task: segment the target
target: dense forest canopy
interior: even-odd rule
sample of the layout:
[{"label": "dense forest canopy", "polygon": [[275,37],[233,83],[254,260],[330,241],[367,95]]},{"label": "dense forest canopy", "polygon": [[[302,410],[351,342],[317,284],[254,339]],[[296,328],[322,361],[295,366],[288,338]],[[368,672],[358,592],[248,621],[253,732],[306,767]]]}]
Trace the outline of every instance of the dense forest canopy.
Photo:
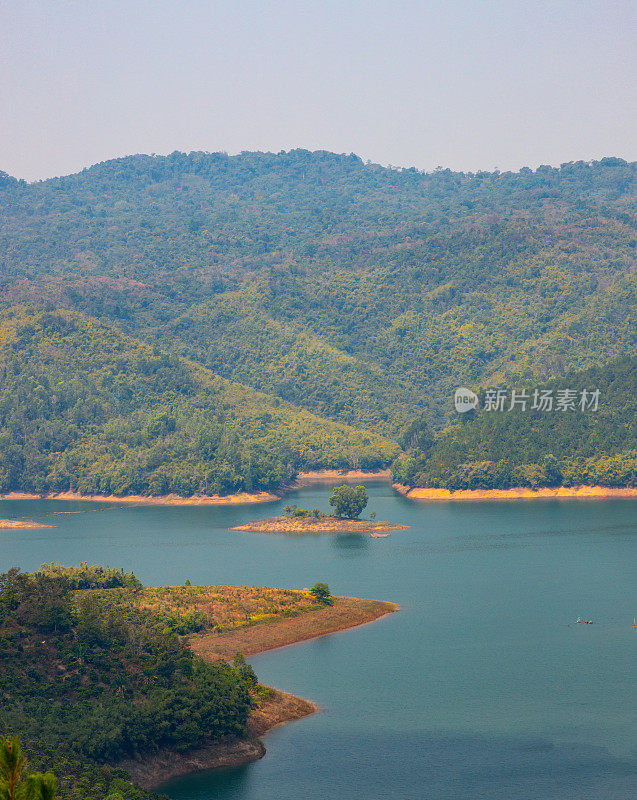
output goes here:
[{"label": "dense forest canopy", "polygon": [[[32,767],[53,769],[60,782],[63,800],[101,800],[110,796],[124,800],[150,800],[151,795],[133,784],[117,764],[122,758],[141,757],[166,746],[182,753],[207,742],[245,734],[247,716],[259,691],[253,671],[243,663],[237,668],[223,662],[207,663],[192,653],[161,616],[140,608],[131,600],[142,585],[131,575],[96,567],[65,568],[60,565],[46,565],[34,574],[25,574],[14,568],[0,576],[0,679],[3,694],[0,709],[0,736],[20,733]],[[102,588],[105,580],[119,588]]]},{"label": "dense forest canopy", "polygon": [[[397,460],[393,468],[396,479],[405,485],[454,489],[486,489],[519,486],[531,487],[581,484],[615,486],[637,486],[637,356],[620,359],[604,367],[594,367],[533,387],[517,385],[518,395],[526,389],[527,402],[511,404],[512,392],[508,391],[504,409],[488,408],[483,391],[479,409],[457,416],[457,424],[449,427],[436,438],[425,438]],[[536,389],[541,402],[543,391],[554,400],[544,408],[531,409]],[[599,391],[599,401],[590,401],[593,393]],[[567,400],[558,408],[559,397]]]},{"label": "dense forest canopy", "polygon": [[76,313],[11,308],[0,313],[0,491],[58,492],[70,489],[85,493],[116,494],[225,494],[238,491],[275,490],[291,480],[299,468],[381,467],[390,464],[400,446],[382,436],[323,419],[287,403],[219,377],[203,367],[121,333],[117,328]]},{"label": "dense forest canopy", "polygon": [[436,426],[449,417],[451,392],[458,385],[482,385],[519,378],[538,381],[563,374],[570,368],[601,364],[635,349],[635,192],[637,165],[615,158],[507,173],[457,173],[441,169],[431,173],[366,164],[356,156],[298,150],[283,153],[174,153],[168,156],[132,156],[99,164],[74,175],[26,185],[7,176],[0,182],[0,223],[2,300],[77,309],[115,321],[128,332],[211,367],[213,371],[338,421],[375,429],[395,438],[412,418],[424,415]]}]

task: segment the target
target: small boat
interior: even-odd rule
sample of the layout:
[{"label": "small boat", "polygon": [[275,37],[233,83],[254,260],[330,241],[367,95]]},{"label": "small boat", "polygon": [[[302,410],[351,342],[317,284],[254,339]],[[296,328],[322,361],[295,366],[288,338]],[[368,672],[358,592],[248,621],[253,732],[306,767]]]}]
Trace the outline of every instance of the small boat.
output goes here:
[{"label": "small boat", "polygon": [[385,538],[389,536],[389,533],[383,533],[371,532],[370,535],[373,538]]},{"label": "small boat", "polygon": [[634,623],[632,627],[633,629],[637,629],[637,618],[634,617]]}]

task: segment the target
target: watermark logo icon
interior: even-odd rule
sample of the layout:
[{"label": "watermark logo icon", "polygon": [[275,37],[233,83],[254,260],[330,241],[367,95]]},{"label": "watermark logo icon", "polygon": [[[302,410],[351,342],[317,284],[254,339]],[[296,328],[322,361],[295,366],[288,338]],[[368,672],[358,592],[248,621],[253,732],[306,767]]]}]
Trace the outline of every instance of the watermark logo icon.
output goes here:
[{"label": "watermark logo icon", "polygon": [[455,390],[454,399],[455,410],[459,413],[465,413],[478,407],[479,398],[474,392],[467,388],[463,387],[460,387]]}]

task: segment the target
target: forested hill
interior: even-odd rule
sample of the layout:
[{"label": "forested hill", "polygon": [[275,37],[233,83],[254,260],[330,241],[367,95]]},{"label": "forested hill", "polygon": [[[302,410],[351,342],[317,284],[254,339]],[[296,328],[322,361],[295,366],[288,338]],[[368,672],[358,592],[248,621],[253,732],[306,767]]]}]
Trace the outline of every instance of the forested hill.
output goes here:
[{"label": "forested hill", "polygon": [[319,418],[306,411],[214,375],[211,371],[130,337],[113,327],[74,312],[45,312],[17,307],[0,312],[0,492],[19,490],[42,493],[76,490],[86,493],[114,494],[215,493],[276,489],[288,482],[299,468],[379,467],[388,465],[400,449],[397,444],[376,434]]},{"label": "forested hill", "polygon": [[[637,356],[623,358],[603,367],[595,367],[535,386],[517,384],[518,402],[512,403],[512,390],[505,390],[506,400],[501,409],[485,402],[484,391],[478,409],[456,417],[457,424],[450,427],[434,440],[420,433],[421,443],[393,465],[396,479],[405,485],[454,489],[480,489],[572,485],[637,486]],[[599,398],[596,403],[592,394],[599,390]]]},{"label": "forested hill", "polygon": [[[52,770],[59,780],[60,794],[37,795],[68,800],[166,800],[166,796],[148,792],[133,784],[128,774],[115,766],[123,759],[143,759],[164,748],[173,756],[228,737],[246,737],[246,718],[261,694],[253,671],[241,661],[235,668],[223,662],[207,663],[193,654],[177,633],[200,630],[203,615],[162,611],[142,605],[140,596],[145,591],[133,574],[84,564],[72,569],[52,563],[29,575],[14,568],[0,575],[0,678],[3,704],[0,708],[0,736],[21,735],[32,768]],[[27,799],[23,785],[14,795],[1,784],[2,798]],[[179,587],[170,587],[162,596],[179,596]]]},{"label": "forested hill", "polygon": [[462,174],[440,169],[430,174],[366,164],[355,156],[298,150],[287,153],[245,153],[238,156],[200,153],[128,157],[99,164],[78,174],[28,185],[5,176],[0,185],[2,299],[8,304],[23,302],[67,307],[115,320],[131,333],[199,361],[222,374],[331,418],[396,434],[409,419],[424,413],[434,424],[444,418],[455,385],[484,385],[517,376],[538,381],[635,351],[635,192],[637,165],[613,158],[507,173]]}]

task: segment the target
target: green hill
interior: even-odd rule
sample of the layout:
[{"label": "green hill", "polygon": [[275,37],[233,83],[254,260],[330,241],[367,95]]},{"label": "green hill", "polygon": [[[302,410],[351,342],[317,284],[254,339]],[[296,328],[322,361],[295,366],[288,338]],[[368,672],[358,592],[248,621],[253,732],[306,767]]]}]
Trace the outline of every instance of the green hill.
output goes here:
[{"label": "green hill", "polygon": [[174,349],[206,364],[212,371],[310,409],[315,413],[360,427],[379,430],[392,437],[414,418],[428,412],[429,406],[424,395],[399,376],[390,376],[376,364],[364,361],[330,345],[327,341],[295,321],[282,322],[274,318],[262,305],[258,287],[250,286],[241,291],[226,293],[208,303],[195,306],[163,329],[162,334],[171,340]]},{"label": "green hill", "polygon": [[[107,797],[135,800],[160,799],[132,784],[129,776],[115,765],[124,758],[140,758],[164,747],[178,753],[231,736],[245,737],[247,717],[259,694],[252,669],[219,662],[211,664],[194,655],[161,615],[139,608],[132,600],[140,589],[139,580],[118,571],[83,567],[64,569],[59,567],[27,575],[15,569],[0,575],[0,678],[4,698],[0,710],[0,735],[21,734],[31,767],[53,770],[59,781],[63,800],[102,800]],[[71,584],[80,578],[84,589],[78,592]]]},{"label": "green hill", "polygon": [[0,491],[24,490],[38,492],[76,490],[87,493],[162,494],[167,492],[221,494],[245,490],[275,490],[288,482],[299,468],[379,467],[388,465],[399,451],[398,445],[382,436],[323,419],[287,403],[219,377],[199,365],[123,334],[118,329],[77,313],[37,311],[14,307],[0,313]]},{"label": "green hill", "polygon": [[6,177],[0,184],[0,228],[4,301],[67,307],[116,322],[130,333],[210,366],[217,372],[331,418],[395,435],[409,418],[424,413],[436,426],[449,417],[451,392],[458,385],[487,385],[516,378],[534,382],[609,361],[635,349],[635,192],[637,165],[613,158],[507,173],[465,173],[388,169],[348,156],[298,150],[287,153],[245,153],[238,156],[200,153],[129,157],[105,162],[73,175],[28,185]]},{"label": "green hill", "polygon": [[[393,465],[396,481],[410,486],[441,487],[452,489],[481,489],[526,486],[578,485],[637,486],[637,356],[622,358],[604,367],[596,367],[536,386],[516,384],[518,391],[527,389],[526,408],[516,403],[511,410],[511,391],[508,391],[504,410],[486,410],[484,390],[478,409],[463,415],[457,424],[444,430],[435,440],[425,441],[422,448],[415,448]],[[549,391],[553,402],[552,408],[532,410],[534,391]],[[591,393],[599,389],[598,409],[594,409]],[[565,390],[569,391],[568,400],[558,407],[558,398],[566,398]],[[587,393],[582,407],[582,391]]]}]

